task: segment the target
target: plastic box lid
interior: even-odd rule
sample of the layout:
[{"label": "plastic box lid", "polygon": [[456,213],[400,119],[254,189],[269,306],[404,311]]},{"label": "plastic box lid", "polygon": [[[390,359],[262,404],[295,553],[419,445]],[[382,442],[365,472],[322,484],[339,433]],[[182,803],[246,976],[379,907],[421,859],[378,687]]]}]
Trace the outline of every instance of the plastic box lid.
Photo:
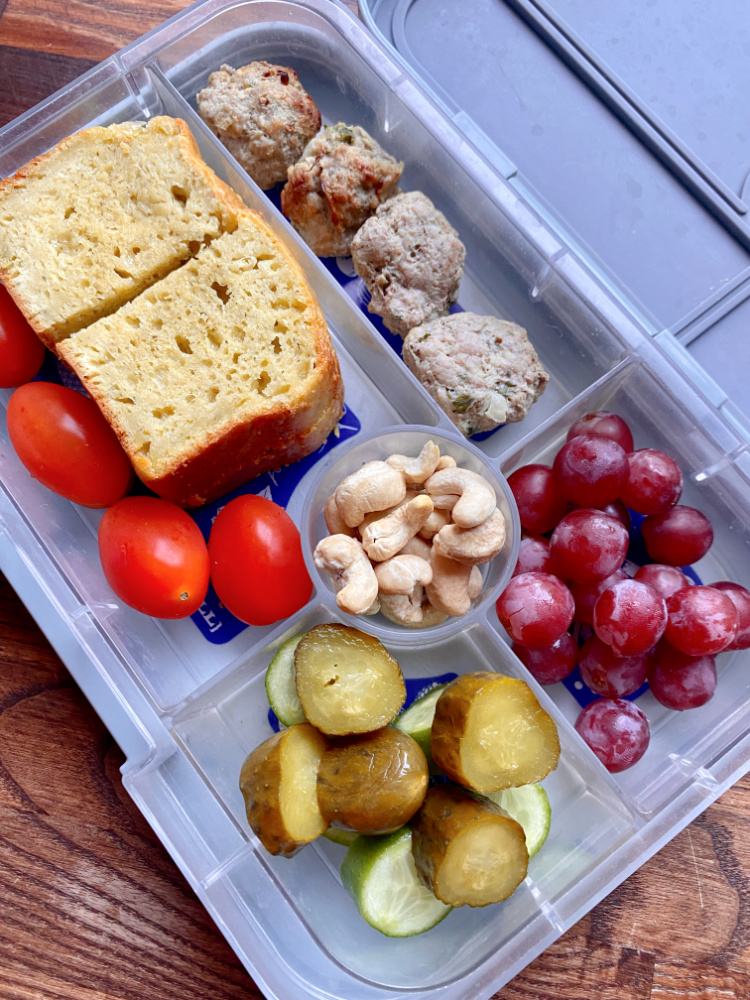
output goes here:
[{"label": "plastic box lid", "polygon": [[632,0],[614,5],[582,0],[444,0],[437,9],[429,0],[360,0],[361,13],[368,25],[398,52],[477,149],[512,183],[606,284],[638,305],[647,326],[684,370],[710,397],[718,391],[704,382],[704,371],[723,387],[718,394],[749,437],[750,391],[746,375],[750,353],[740,339],[750,296],[750,128],[747,123],[746,96],[750,88],[750,30],[745,3],[725,0],[719,11],[696,0]]},{"label": "plastic box lid", "polygon": [[[528,881],[504,906],[457,910],[429,934],[413,939],[387,939],[359,919],[338,875],[344,848],[323,839],[293,859],[266,856],[247,824],[236,777],[246,755],[271,733],[263,680],[273,650],[288,636],[341,616],[326,586],[316,586],[311,602],[288,621],[236,630],[208,604],[192,621],[164,622],[141,615],[114,599],[101,570],[95,541],[99,514],[76,507],[29,476],[8,442],[4,389],[0,393],[0,564],[126,753],[125,786],[266,996],[315,1000],[468,1000],[490,996],[737,780],[750,765],[750,676],[747,651],[726,655],[715,695],[697,714],[667,711],[647,690],[637,696],[652,726],[652,745],[639,768],[612,776],[572,730],[585,696],[580,680],[543,691],[511,651],[490,601],[444,642],[391,643],[408,679],[422,686],[439,674],[485,669],[524,678],[557,722],[564,753],[547,785],[555,823]],[[510,317],[527,328],[551,376],[549,387],[521,424],[508,424],[476,443],[492,466],[507,474],[529,461],[550,464],[572,421],[594,410],[613,409],[626,419],[640,444],[668,451],[684,470],[684,503],[701,509],[715,526],[714,545],[694,571],[704,580],[731,579],[750,586],[750,452],[729,418],[728,401],[667,327],[643,327],[620,283],[616,303],[604,263],[593,276],[593,253],[585,263],[530,208],[517,174],[508,182],[459,133],[353,15],[330,0],[201,0],[0,131],[0,174],[10,174],[58,140],[84,126],[168,113],[186,119],[208,164],[280,235],[304,268],[324,311],[339,356],[350,407],[335,448],[354,438],[349,457],[373,434],[417,424],[442,435],[452,427],[371,321],[346,264],[320,262],[195,113],[195,96],[215,67],[263,58],[297,68],[328,122],[357,121],[409,166],[405,187],[422,190],[444,210],[468,246],[459,304],[467,310]],[[316,471],[302,464],[246,487],[286,505],[291,517],[310,530]],[[692,364],[697,390],[673,363]]]}]

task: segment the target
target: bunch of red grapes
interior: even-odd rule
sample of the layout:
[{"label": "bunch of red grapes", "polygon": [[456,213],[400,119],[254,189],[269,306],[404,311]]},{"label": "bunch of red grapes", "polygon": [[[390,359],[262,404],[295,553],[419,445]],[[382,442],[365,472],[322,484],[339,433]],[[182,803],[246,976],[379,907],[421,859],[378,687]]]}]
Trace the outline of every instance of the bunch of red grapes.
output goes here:
[{"label": "bunch of red grapes", "polygon": [[[672,710],[698,708],[712,697],[716,684],[716,653],[750,648],[750,591],[726,580],[707,586],[695,586],[681,570],[705,556],[714,538],[710,522],[699,510],[678,504],[682,490],[682,473],[672,458],[657,449],[634,449],[632,433],[623,419],[614,413],[600,410],[573,423],[552,467],[536,464],[521,467],[507,479],[517,503],[524,533],[514,576],[496,603],[498,617],[513,641],[513,650],[542,685],[563,681],[578,665],[583,682],[601,698],[586,706],[575,723],[578,732],[611,773],[623,771],[641,759],[650,741],[649,723],[642,711],[626,698],[648,681],[655,699]],[[628,551],[631,511],[645,516],[641,526],[642,543],[653,562],[643,565],[631,579],[622,569]],[[590,633],[581,646],[571,634],[571,625],[577,637]]]}]

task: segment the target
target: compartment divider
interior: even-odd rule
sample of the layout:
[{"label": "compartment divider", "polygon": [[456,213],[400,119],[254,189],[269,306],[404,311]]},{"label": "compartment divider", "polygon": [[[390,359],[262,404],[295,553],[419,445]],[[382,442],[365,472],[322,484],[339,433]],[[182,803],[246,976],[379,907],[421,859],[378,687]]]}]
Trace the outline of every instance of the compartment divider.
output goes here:
[{"label": "compartment divider", "polygon": [[[517,467],[530,461],[529,456],[535,454],[538,439],[546,437],[551,428],[561,426],[567,430],[567,426],[586,413],[603,408],[607,400],[642,361],[638,354],[630,354],[614,368],[601,377],[584,391],[572,399],[562,408],[508,449],[499,455],[498,460],[501,469],[506,476]],[[566,432],[561,430],[558,435],[561,445]]]},{"label": "compartment divider", "polygon": [[[190,717],[192,707],[196,702],[200,702],[209,694],[229,685],[231,681],[247,670],[247,662],[265,649],[269,654],[269,663],[273,651],[279,647],[284,640],[294,634],[303,620],[319,610],[325,610],[317,594],[314,590],[310,601],[293,616],[276,624],[275,628],[244,649],[223,668],[210,678],[198,686],[188,695],[169,710],[170,719]],[[265,669],[268,664],[257,667],[255,674]]]}]

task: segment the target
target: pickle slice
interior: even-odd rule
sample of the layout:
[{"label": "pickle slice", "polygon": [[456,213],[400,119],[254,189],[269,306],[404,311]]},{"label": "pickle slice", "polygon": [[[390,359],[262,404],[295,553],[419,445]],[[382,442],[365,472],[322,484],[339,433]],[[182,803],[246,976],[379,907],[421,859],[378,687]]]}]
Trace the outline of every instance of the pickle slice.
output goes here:
[{"label": "pickle slice", "polygon": [[430,789],[423,805],[412,824],[414,861],[418,874],[440,900],[449,905],[479,907],[506,900],[526,877],[529,857],[523,827],[489,800],[479,801],[466,792],[453,786],[440,785]]},{"label": "pickle slice", "polygon": [[404,680],[398,663],[377,639],[355,628],[338,624],[327,624],[314,627],[302,638],[295,652],[296,686],[305,718],[323,732],[330,735],[348,735],[370,732],[388,725],[394,718],[404,703],[406,696]]},{"label": "pickle slice", "polygon": [[318,772],[318,802],[325,821],[333,826],[368,834],[384,834],[394,831],[408,822],[423,802],[428,786],[428,766],[425,756],[416,741],[393,727],[386,727],[375,732],[338,739],[329,746],[322,756]]},{"label": "pickle slice", "polygon": [[322,816],[317,802],[317,773],[321,758],[326,746],[326,740],[313,726],[304,723],[281,731],[256,747],[243,763],[240,775],[240,789],[244,797],[248,822],[269,854],[291,856],[326,830],[327,825]]},{"label": "pickle slice", "polygon": [[452,780],[471,789],[485,793],[540,781],[557,766],[560,753],[559,737],[554,721],[542,708],[528,685],[520,680],[488,672],[465,674],[449,684],[438,700],[432,725],[431,752],[435,764]]}]

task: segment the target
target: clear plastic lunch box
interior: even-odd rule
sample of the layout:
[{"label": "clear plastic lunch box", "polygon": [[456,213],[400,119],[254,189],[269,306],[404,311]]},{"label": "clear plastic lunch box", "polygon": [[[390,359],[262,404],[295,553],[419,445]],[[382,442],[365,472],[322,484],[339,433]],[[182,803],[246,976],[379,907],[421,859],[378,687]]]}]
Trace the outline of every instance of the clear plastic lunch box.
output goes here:
[{"label": "clear plastic lunch box", "polygon": [[[552,806],[552,832],[522,885],[504,905],[454,911],[431,932],[409,939],[387,939],[363,922],[340,883],[343,848],[322,839],[289,860],[267,856],[247,826],[237,779],[244,755],[270,734],[263,673],[281,640],[316,623],[341,619],[329,590],[321,586],[295,618],[266,628],[236,627],[211,606],[191,620],[171,623],[149,619],[119,604],[104,581],[95,546],[98,516],[46,491],[25,472],[7,440],[4,391],[0,419],[0,565],[123,749],[125,786],[266,996],[374,1000],[400,997],[466,1000],[489,997],[736,781],[750,764],[750,674],[747,653],[721,655],[717,693],[707,705],[687,713],[668,712],[646,692],[637,701],[651,720],[652,744],[639,766],[616,777],[607,773],[571,728],[580,708],[574,691],[562,685],[541,689],[511,652],[492,606],[468,613],[461,631],[444,639],[387,643],[411,680],[447,672],[498,671],[525,679],[557,722],[563,750],[560,765],[545,782]],[[346,261],[321,263],[195,115],[195,96],[213,69],[261,58],[295,67],[326,120],[361,124],[406,165],[403,187],[423,190],[449,218],[468,248],[459,304],[465,309],[505,317],[526,327],[551,378],[547,390],[522,423],[507,425],[475,442],[494,469],[507,474],[522,463],[550,460],[573,420],[594,409],[614,409],[629,422],[638,447],[662,448],[678,460],[685,478],[684,500],[711,518],[716,542],[695,569],[703,580],[730,579],[750,586],[750,464],[743,415],[668,330],[656,337],[640,306],[580,242],[570,239],[513,176],[464,119],[451,120],[394,54],[343,7],[328,0],[211,0],[191,7],[0,131],[0,174],[8,175],[58,140],[86,126],[168,113],[187,120],[208,163],[268,220],[302,264],[321,302],[341,361],[348,409],[338,439],[300,466],[248,486],[286,504],[297,524],[304,523],[311,483],[347,440],[403,424],[420,424],[451,434],[453,429],[363,310]]]}]

